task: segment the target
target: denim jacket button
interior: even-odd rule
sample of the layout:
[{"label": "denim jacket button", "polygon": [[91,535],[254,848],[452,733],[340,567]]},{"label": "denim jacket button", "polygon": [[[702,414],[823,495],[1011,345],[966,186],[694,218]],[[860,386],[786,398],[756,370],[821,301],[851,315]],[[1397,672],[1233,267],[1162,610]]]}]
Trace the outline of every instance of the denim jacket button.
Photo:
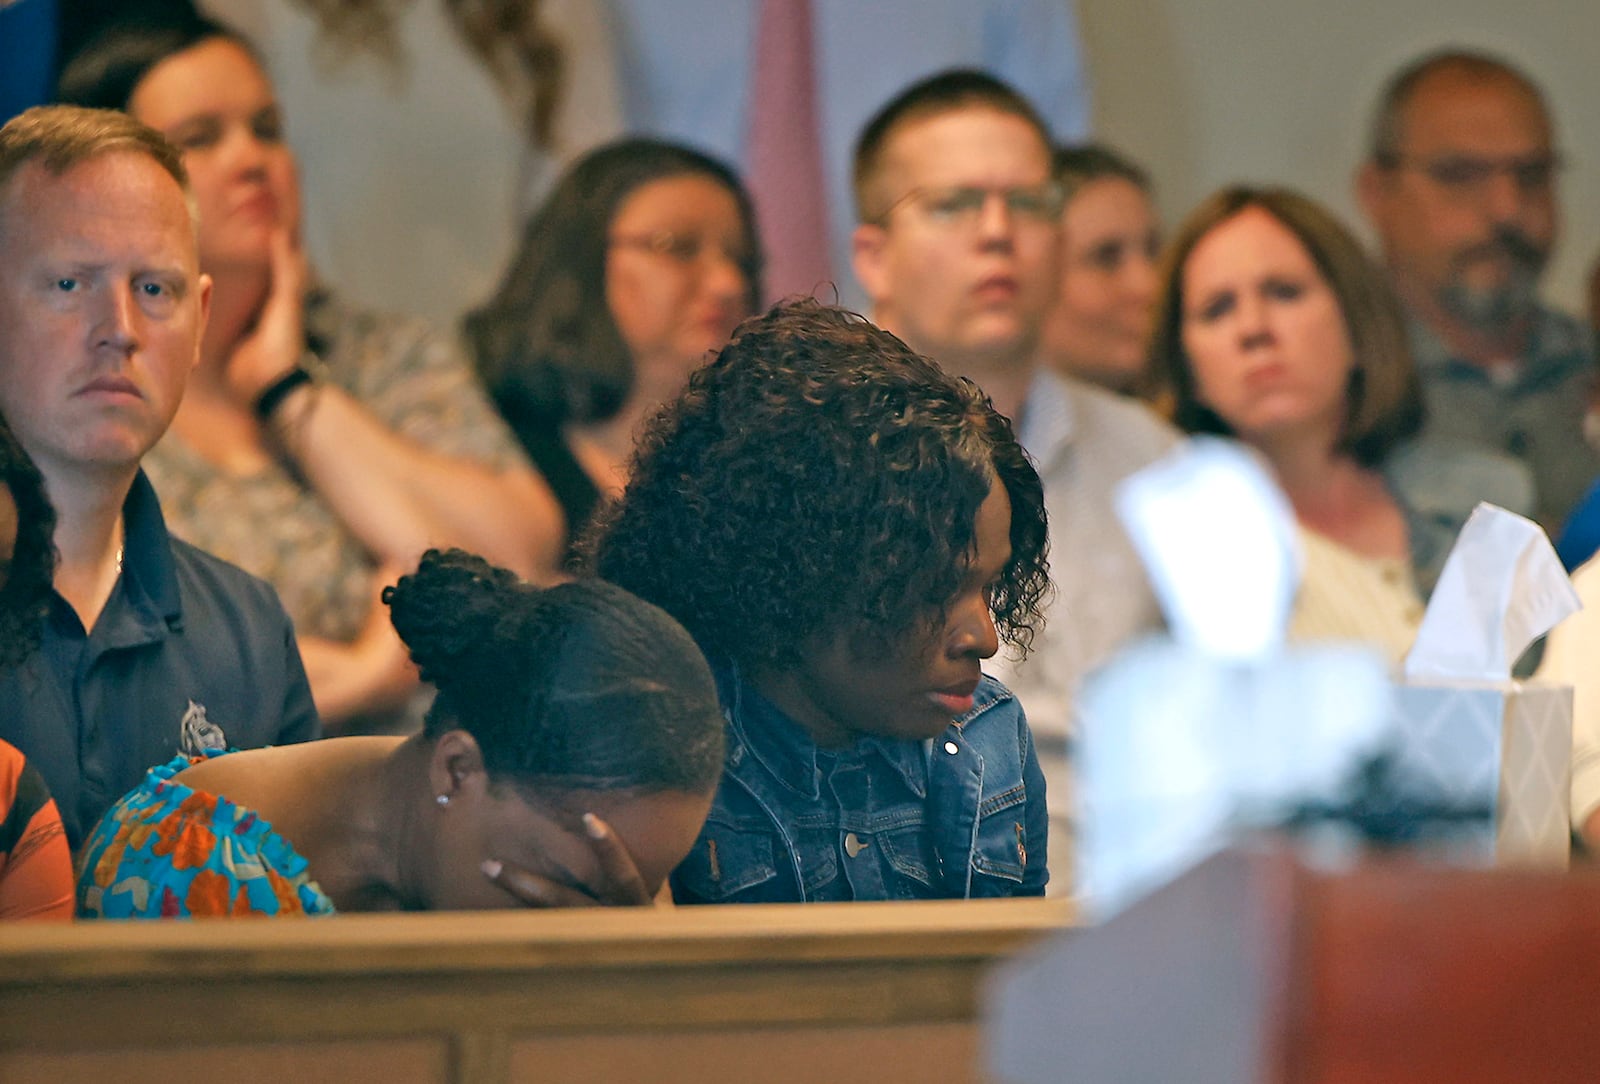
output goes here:
[{"label": "denim jacket button", "polygon": [[957,754],[959,750],[957,744],[953,741],[946,741],[944,744],[944,749],[948,754],[953,755]]},{"label": "denim jacket button", "polygon": [[864,842],[853,832],[848,832],[845,837],[843,846],[846,853],[852,859],[856,857],[867,848],[868,844]]}]

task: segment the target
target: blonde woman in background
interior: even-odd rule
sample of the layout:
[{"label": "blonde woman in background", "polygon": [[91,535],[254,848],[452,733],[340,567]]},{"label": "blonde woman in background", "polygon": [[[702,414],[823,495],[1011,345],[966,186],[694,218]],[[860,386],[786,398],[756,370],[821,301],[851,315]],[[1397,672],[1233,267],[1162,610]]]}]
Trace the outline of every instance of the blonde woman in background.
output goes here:
[{"label": "blonde woman in background", "polygon": [[1109,148],[1092,144],[1056,148],[1054,158],[1056,175],[1066,195],[1062,216],[1062,257],[1059,295],[1041,333],[1040,347],[1047,363],[1070,375],[1120,393],[1132,393],[1144,380],[1152,315],[1158,286],[1157,269],[1161,229],[1152,199],[1149,178],[1141,168]]}]

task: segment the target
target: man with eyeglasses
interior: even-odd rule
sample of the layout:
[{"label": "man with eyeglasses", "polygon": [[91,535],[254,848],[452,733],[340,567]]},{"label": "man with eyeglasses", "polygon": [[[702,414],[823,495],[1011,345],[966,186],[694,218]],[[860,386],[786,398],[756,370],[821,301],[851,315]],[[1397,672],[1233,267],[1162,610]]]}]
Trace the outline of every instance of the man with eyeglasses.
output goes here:
[{"label": "man with eyeglasses", "polygon": [[1043,481],[1050,524],[1051,569],[1056,588],[1048,619],[1026,661],[997,656],[987,668],[1017,693],[1035,735],[1049,794],[1051,894],[1071,891],[1073,822],[1069,754],[1073,699],[1079,679],[1126,641],[1161,624],[1159,609],[1140,563],[1115,514],[1111,496],[1117,482],[1165,453],[1178,437],[1144,406],[1059,374],[1040,362],[1039,344],[1042,326],[1058,292],[1062,190],[1053,173],[1050,132],[1032,105],[1011,87],[980,71],[951,70],[914,84],[881,109],[863,130],[855,148],[853,182],[858,221],[853,240],[853,264],[875,322],[948,370],[974,380],[1014,424]]},{"label": "man with eyeglasses", "polygon": [[1538,284],[1556,240],[1559,222],[1556,182],[1560,161],[1543,95],[1528,77],[1497,57],[1453,50],[1426,55],[1401,71],[1387,84],[1375,114],[1369,152],[1356,180],[1361,204],[1375,228],[1398,294],[1406,309],[1428,409],[1427,437],[1468,440],[1501,451],[1528,466],[1536,491],[1536,514],[1548,529],[1555,529],[1600,472],[1600,456],[1583,435],[1596,379],[1592,339],[1580,323],[1539,303]]}]

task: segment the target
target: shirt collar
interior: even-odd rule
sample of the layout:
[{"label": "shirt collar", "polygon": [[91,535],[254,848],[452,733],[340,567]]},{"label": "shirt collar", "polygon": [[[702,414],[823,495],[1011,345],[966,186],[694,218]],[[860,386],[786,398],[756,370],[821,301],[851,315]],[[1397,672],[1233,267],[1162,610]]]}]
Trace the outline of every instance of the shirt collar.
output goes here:
[{"label": "shirt collar", "polygon": [[65,636],[86,636],[98,651],[128,648],[158,641],[170,632],[182,628],[181,601],[172,549],[155,492],[142,470],[136,476],[123,505],[124,531],[120,574],[91,630],[85,630],[72,606],[58,591],[54,594],[51,619]]},{"label": "shirt collar", "polygon": [[[1573,356],[1586,357],[1590,352],[1590,343],[1579,323],[1543,306],[1537,306],[1528,348],[1520,358],[1521,368],[1516,383],[1525,383],[1549,365],[1564,366]],[[1463,369],[1482,374],[1484,369],[1456,357],[1431,326],[1413,314],[1406,313],[1408,337],[1415,363],[1421,369]]]},{"label": "shirt collar", "polygon": [[1071,446],[1076,432],[1076,412],[1070,383],[1063,377],[1042,366],[1035,371],[1017,427],[1017,437],[1026,452],[1043,467]]},{"label": "shirt collar", "polygon": [[124,537],[123,574],[144,593],[171,629],[181,625],[181,598],[169,536],[154,488],[141,468],[136,476],[124,504]]},{"label": "shirt collar", "polygon": [[[818,748],[807,731],[740,676],[736,665],[717,674],[719,688],[731,722],[745,747],[781,787],[812,800],[820,796],[817,760]],[[865,736],[836,752],[840,756],[854,756],[867,760],[875,756],[885,762],[918,797],[926,795],[926,767],[929,743]]]},{"label": "shirt collar", "polygon": [[1406,318],[1408,336],[1415,364],[1420,368],[1435,368],[1448,364],[1452,359],[1450,352],[1442,340],[1429,325],[1414,315],[1407,313]]}]

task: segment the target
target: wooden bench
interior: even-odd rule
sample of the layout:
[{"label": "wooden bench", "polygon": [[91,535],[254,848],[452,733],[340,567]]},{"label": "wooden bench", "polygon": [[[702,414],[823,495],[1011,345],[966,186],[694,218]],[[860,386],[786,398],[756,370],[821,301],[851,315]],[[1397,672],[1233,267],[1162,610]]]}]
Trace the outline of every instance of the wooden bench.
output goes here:
[{"label": "wooden bench", "polygon": [[872,1082],[977,1080],[977,985],[988,964],[1071,920],[1070,907],[1054,900],[686,908],[676,910],[349,916],[323,920],[0,926],[0,1079],[10,1084],[74,1081],[252,1081],[500,1084],[505,1081],[789,1081]]}]

